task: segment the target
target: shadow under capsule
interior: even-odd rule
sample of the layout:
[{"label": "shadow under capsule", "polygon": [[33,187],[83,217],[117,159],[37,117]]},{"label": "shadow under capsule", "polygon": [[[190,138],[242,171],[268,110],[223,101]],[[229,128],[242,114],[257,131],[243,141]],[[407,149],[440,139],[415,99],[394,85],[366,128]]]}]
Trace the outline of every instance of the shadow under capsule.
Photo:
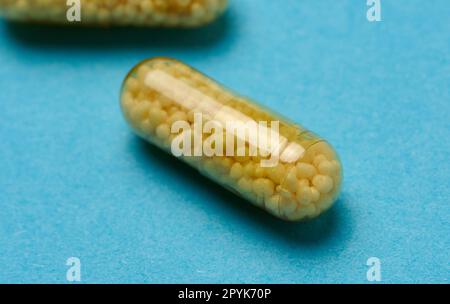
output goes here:
[{"label": "shadow under capsule", "polygon": [[106,27],[82,25],[60,25],[6,21],[7,32],[11,38],[22,44],[30,47],[47,48],[104,50],[111,49],[134,49],[154,47],[175,48],[201,48],[211,46],[217,43],[226,36],[232,35],[231,31],[233,30],[235,21],[232,17],[232,12],[227,11],[212,23],[198,28],[170,28],[136,27],[132,26],[122,27],[116,26]]},{"label": "shadow under capsule", "polygon": [[[255,207],[245,200],[205,177],[193,168],[156,147],[131,134],[130,146],[138,162],[142,163],[143,170],[166,170],[171,177],[171,181],[184,183],[195,191],[205,191],[215,200],[206,202],[196,202],[200,204],[209,204],[214,203],[219,204],[224,213],[228,213],[234,217],[238,217],[250,230],[255,229],[269,235],[273,235],[278,239],[288,242],[290,246],[309,247],[328,245],[335,240],[349,239],[348,233],[351,229],[351,222],[347,210],[343,207],[346,203],[346,196],[341,194],[334,207],[316,219],[302,222],[287,222],[276,218],[264,211]],[[345,248],[341,243],[340,248]]]}]

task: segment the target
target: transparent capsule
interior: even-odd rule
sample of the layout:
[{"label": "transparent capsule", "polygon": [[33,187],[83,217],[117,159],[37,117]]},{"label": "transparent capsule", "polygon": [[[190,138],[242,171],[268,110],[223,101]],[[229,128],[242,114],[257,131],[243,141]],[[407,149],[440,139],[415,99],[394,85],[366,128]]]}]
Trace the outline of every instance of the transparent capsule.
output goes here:
[{"label": "transparent capsule", "polygon": [[0,0],[0,14],[8,19],[22,21],[68,24],[79,24],[92,25],[96,24],[105,25],[126,25],[180,27],[193,27],[202,25],[210,22],[217,18],[226,8],[228,0],[75,0],[71,1],[59,0]]},{"label": "transparent capsule", "polygon": [[139,136],[188,163],[209,178],[279,218],[292,221],[316,217],[332,206],[340,191],[342,180],[342,167],[337,155],[333,149],[327,142],[300,126],[243,97],[236,94],[194,69],[178,61],[167,58],[153,58],[142,62],[132,69],[124,81],[121,92],[121,108],[128,123]]}]

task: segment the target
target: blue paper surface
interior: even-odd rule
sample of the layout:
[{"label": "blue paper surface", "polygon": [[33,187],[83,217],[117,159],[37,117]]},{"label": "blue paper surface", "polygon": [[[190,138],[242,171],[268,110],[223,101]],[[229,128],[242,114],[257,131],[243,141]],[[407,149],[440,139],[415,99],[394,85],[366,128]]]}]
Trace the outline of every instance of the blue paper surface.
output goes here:
[{"label": "blue paper surface", "polygon": [[[450,3],[446,0],[424,1],[382,0],[382,21],[370,23],[366,18],[366,1],[298,0],[281,1],[231,0],[230,10],[220,21],[206,28],[191,30],[57,28],[0,23],[0,282],[66,282],[66,260],[70,257],[80,258],[83,283],[277,283],[366,282],[367,260],[374,256],[381,260],[382,283],[448,282],[450,275],[450,156]],[[171,56],[188,63],[244,95],[252,97],[328,139],[336,148],[343,162],[345,174],[344,188],[337,205],[320,219],[306,223],[286,223],[273,218],[206,179],[187,166],[138,139],[126,126],[118,105],[120,84],[131,67],[141,60],[152,56]]]}]

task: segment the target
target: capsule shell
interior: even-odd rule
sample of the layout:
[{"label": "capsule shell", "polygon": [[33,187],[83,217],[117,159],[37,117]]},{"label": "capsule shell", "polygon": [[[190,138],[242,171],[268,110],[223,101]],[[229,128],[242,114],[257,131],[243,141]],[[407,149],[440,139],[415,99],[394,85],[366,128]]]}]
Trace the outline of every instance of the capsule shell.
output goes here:
[{"label": "capsule shell", "polygon": [[101,25],[124,25],[147,26],[180,27],[193,27],[206,24],[217,18],[226,8],[228,0],[83,0],[68,2],[64,0],[0,0],[0,14],[10,20],[64,24]]},{"label": "capsule shell", "polygon": [[316,217],[331,207],[340,192],[342,180],[342,167],[338,157],[333,148],[324,140],[300,126],[254,102],[235,93],[194,69],[176,60],[167,58],[153,58],[140,63],[130,71],[124,81],[121,91],[121,106],[125,119],[138,135],[151,143],[181,159],[211,179],[257,206],[282,219],[293,221]]}]

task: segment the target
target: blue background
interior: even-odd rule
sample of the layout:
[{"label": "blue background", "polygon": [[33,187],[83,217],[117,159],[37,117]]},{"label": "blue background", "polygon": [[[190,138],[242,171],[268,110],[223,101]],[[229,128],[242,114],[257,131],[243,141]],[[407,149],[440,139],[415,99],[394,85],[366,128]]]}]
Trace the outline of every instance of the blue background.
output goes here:
[{"label": "blue background", "polygon": [[[219,22],[199,30],[176,30],[57,28],[0,23],[0,282],[66,282],[66,259],[73,256],[81,259],[82,282],[214,283],[231,282],[253,283],[366,282],[366,262],[369,257],[380,257],[383,282],[448,282],[450,277],[450,188],[450,5],[449,1],[382,0],[382,22],[369,23],[366,18],[366,1],[298,0],[283,1],[231,0],[230,10]],[[205,72],[230,87],[284,114],[325,137],[337,148],[345,167],[345,184],[338,205],[318,220],[306,223],[286,223],[273,218],[204,178],[188,167],[139,140],[126,126],[118,106],[118,97],[121,81],[132,66],[144,58],[163,55],[178,58]]]}]

